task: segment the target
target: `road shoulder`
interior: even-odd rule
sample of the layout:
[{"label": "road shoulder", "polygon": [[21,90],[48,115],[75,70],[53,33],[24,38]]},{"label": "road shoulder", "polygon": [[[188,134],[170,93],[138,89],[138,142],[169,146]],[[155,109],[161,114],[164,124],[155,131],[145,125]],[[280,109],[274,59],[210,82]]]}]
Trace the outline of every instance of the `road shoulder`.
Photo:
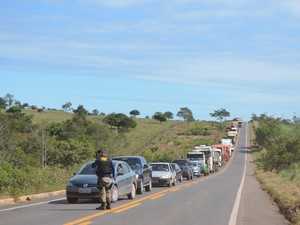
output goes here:
[{"label": "road shoulder", "polygon": [[247,154],[246,169],[245,178],[238,215],[237,221],[237,225],[290,225],[286,218],[281,214],[276,204],[270,197],[266,192],[261,189],[260,184],[257,180],[254,175],[254,170],[255,166],[253,162],[252,156],[248,150],[243,153]]},{"label": "road shoulder", "polygon": [[0,199],[0,207],[5,205],[18,204],[16,203],[27,202],[33,200],[49,197],[56,196],[64,195],[65,194],[65,190],[58,190],[60,191],[55,191],[51,192],[43,193],[32,195],[22,196],[17,199],[17,201],[14,200],[14,198]]}]

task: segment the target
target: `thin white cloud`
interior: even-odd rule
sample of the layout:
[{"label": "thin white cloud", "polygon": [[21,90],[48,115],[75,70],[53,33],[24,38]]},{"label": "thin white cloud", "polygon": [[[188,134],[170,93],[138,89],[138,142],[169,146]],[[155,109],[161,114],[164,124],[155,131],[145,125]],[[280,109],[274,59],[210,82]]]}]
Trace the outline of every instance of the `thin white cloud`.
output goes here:
[{"label": "thin white cloud", "polygon": [[298,0],[280,0],[279,2],[279,6],[283,8],[288,13],[294,16],[300,17],[300,5]]}]

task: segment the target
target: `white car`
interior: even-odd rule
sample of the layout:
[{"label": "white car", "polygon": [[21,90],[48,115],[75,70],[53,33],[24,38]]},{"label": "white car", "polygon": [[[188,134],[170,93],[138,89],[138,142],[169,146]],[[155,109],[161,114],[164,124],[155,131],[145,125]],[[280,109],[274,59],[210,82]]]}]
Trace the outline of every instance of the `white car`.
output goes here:
[{"label": "white car", "polygon": [[171,163],[163,162],[156,162],[154,163],[150,163],[150,166],[151,164],[153,170],[152,173],[152,185],[155,186],[165,186],[171,187],[171,185],[175,186],[176,184],[176,172],[171,165]]}]

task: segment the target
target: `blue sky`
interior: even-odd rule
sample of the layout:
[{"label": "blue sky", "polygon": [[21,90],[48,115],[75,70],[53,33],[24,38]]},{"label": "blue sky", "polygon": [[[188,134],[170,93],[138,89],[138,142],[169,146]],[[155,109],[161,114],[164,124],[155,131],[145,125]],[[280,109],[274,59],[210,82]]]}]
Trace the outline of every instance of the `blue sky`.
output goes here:
[{"label": "blue sky", "polygon": [[300,5],[298,0],[180,0],[159,1],[155,0],[111,0],[107,1],[91,0],[1,0],[0,5],[0,98],[8,93],[13,95],[16,100],[41,107],[61,109],[66,102],[71,102],[74,109],[81,105],[90,111],[96,109],[107,114],[114,112],[129,114],[132,109],[140,110],[140,117],[151,116],[156,112],[172,111],[175,116],[181,107],[189,107],[197,120],[215,120],[208,115],[215,110],[224,108],[232,114],[230,118],[239,117],[249,121],[252,113],[259,115],[264,112],[271,116],[289,119],[300,114]]}]

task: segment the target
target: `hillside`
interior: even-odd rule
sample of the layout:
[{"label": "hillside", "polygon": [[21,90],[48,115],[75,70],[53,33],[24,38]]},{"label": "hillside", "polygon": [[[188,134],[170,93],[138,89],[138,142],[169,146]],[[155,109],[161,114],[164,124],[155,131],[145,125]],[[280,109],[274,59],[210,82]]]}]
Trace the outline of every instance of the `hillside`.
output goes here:
[{"label": "hillside", "polygon": [[[188,149],[190,149],[194,146],[202,144],[215,144],[225,135],[226,123],[220,124],[221,123],[203,121],[199,122],[189,122],[189,123],[179,120],[171,120],[161,123],[155,120],[147,118],[134,118],[137,123],[136,128],[125,134],[126,140],[127,142],[126,149],[118,149],[118,154],[139,154],[144,149],[150,149],[165,153],[171,152],[174,156],[179,157],[183,156]],[[33,122],[37,124],[55,122],[61,122],[72,118],[73,114],[62,111],[48,110],[42,112],[38,112],[35,110],[24,110],[24,114],[32,116]],[[100,116],[89,115],[87,118],[91,120],[104,119]],[[203,130],[209,130],[209,135],[203,135]],[[197,131],[193,133],[193,129]]]}]

